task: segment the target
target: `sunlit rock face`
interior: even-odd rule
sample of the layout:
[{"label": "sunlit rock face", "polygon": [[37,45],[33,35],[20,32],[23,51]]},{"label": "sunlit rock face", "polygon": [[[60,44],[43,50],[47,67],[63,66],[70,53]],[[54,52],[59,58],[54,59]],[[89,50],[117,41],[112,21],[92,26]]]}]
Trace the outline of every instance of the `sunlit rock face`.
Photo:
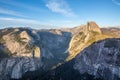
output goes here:
[{"label": "sunlit rock face", "polygon": [[119,47],[120,43],[120,39],[105,39],[107,40],[99,41],[84,49],[80,54],[76,56],[75,60],[74,69],[78,70],[80,73],[81,74],[87,73],[91,75],[94,75],[96,79],[97,78],[100,78],[106,80],[118,80],[116,79],[120,78],[120,45]]},{"label": "sunlit rock face", "polygon": [[29,35],[26,31],[22,31],[19,35],[19,37],[23,39],[23,41],[28,42],[31,40],[31,39]]},{"label": "sunlit rock face", "polygon": [[65,60],[70,60],[76,56],[78,54],[80,54],[78,53],[84,49],[84,48],[88,46],[94,42],[96,42],[96,41],[104,39],[109,37],[111,36],[104,35],[98,25],[94,22],[88,22],[87,25],[82,26],[82,30],[78,33],[73,36],[70,42],[69,47],[69,57]]},{"label": "sunlit rock face", "polygon": [[34,71],[40,69],[43,63],[41,62],[40,55],[40,48],[36,45],[35,47],[34,41],[35,41],[30,34],[29,35],[26,28],[26,30],[24,29],[25,30],[19,29],[8,29],[4,30],[1,31],[3,31],[0,36],[1,36],[2,40],[2,44],[1,42],[0,47],[2,47],[2,49],[0,49],[0,54],[5,54],[4,59],[2,55],[0,55],[1,56],[0,61],[0,80],[10,80],[11,78],[16,79],[18,79],[22,77],[22,75],[29,71]]},{"label": "sunlit rock face", "polygon": [[87,33],[92,32],[96,32],[100,34],[102,33],[99,26],[94,22],[88,22],[84,29],[84,32]]},{"label": "sunlit rock face", "polygon": [[33,54],[33,57],[37,58],[41,58],[40,57],[41,52],[40,54],[40,48],[39,47],[35,47]]},{"label": "sunlit rock face", "polygon": [[69,46],[69,42],[71,38],[71,33],[67,32],[64,32],[60,30],[34,30],[25,28],[12,29],[12,28],[10,29],[4,29],[0,31],[0,78],[1,76],[0,80],[8,80],[12,78],[13,79],[20,79],[26,72],[40,70],[46,70],[46,71],[57,65],[59,63],[63,62],[67,56],[68,54],[66,50],[67,50]]}]

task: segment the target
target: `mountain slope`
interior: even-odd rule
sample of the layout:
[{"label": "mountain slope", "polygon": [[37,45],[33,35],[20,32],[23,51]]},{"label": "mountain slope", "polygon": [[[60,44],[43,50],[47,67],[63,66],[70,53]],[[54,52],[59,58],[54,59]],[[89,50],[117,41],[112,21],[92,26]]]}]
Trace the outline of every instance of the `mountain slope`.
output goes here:
[{"label": "mountain slope", "polygon": [[[45,72],[55,68],[72,59],[77,55],[83,50],[90,45],[95,42],[99,40],[102,40],[108,38],[119,38],[120,36],[116,35],[120,32],[119,28],[114,28],[116,29],[110,28],[99,28],[99,26],[94,22],[88,22],[87,25],[82,25],[74,28],[62,29],[53,29],[43,30],[45,29],[40,30],[36,30],[28,28],[11,28],[1,29],[0,32],[0,74],[1,80],[9,80],[10,78],[15,79],[19,79],[23,77],[21,76],[26,76],[26,75],[28,72],[30,76],[34,74],[32,73],[40,73],[40,75],[38,74],[40,76]],[[27,77],[28,79],[30,78],[28,77]]]},{"label": "mountain slope", "polygon": [[114,39],[107,39],[99,41],[96,42],[86,48],[79,54],[74,58],[71,60],[62,65],[46,74],[43,78],[40,79],[42,80],[50,79],[55,80],[119,80],[120,78],[120,74],[119,76],[120,70],[120,57],[119,59],[120,55],[120,39],[116,39],[112,38]]},{"label": "mountain slope", "polygon": [[48,70],[50,69],[59,63],[64,61],[67,55],[66,50],[68,49],[68,45],[71,37],[71,33],[67,32],[63,32],[58,30],[43,31],[39,31],[30,29],[22,28],[14,29],[15,28],[11,29],[5,29],[1,30],[1,34],[0,51],[0,60],[1,58],[0,65],[0,75],[1,79],[5,79],[4,78],[7,80],[10,78],[14,78],[17,79],[21,78],[23,74],[29,71],[34,71],[40,69],[44,70]]},{"label": "mountain slope", "polygon": [[83,28],[83,30],[82,30],[77,34],[73,36],[69,45],[69,56],[66,60],[68,61],[75,57],[76,55],[86,47],[93,43],[94,42],[99,41],[97,40],[102,40],[106,38],[110,38],[112,36],[110,36],[106,34],[106,35],[103,33],[102,32],[98,25],[94,22],[88,22],[87,25],[86,24]]}]

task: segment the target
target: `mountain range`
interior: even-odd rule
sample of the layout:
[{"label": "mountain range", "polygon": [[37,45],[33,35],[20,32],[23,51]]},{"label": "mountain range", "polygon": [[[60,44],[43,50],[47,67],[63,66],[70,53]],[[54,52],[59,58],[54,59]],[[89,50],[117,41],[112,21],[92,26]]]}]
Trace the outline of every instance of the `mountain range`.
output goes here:
[{"label": "mountain range", "polygon": [[43,29],[39,30],[28,28],[10,28],[0,29],[0,80],[20,80],[72,80],[119,80],[120,78],[120,34],[120,29],[119,27],[115,27],[101,28],[94,22],[88,22],[87,24],[79,26],[73,28],[57,29]]}]

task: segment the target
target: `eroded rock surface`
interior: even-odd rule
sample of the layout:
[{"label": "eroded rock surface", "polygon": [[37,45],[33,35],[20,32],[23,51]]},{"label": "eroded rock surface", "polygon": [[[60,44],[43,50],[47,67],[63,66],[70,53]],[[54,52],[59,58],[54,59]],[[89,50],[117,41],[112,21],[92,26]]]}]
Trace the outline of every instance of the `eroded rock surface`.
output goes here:
[{"label": "eroded rock surface", "polygon": [[[86,48],[77,55],[76,56],[76,57],[62,65],[61,65],[55,69],[46,74],[42,80],[50,79],[55,80],[120,80],[120,45],[119,47],[120,43],[120,38],[118,39],[114,39],[115,38],[111,39],[107,39],[99,41],[96,42]],[[42,77],[38,78],[38,79],[42,79],[40,78]]]},{"label": "eroded rock surface", "polygon": [[75,60],[74,69],[78,70],[81,74],[86,73],[91,74],[89,75],[94,75],[96,79],[97,78],[101,78],[105,80],[117,80],[115,79],[120,78],[120,45],[119,47],[120,43],[120,39],[105,39],[107,40],[100,41],[95,43],[83,50],[80,54],[76,56]]},{"label": "eroded rock surface", "polygon": [[24,73],[28,71],[34,71],[41,68],[39,67],[42,66],[42,63],[40,63],[39,59],[35,58],[37,59],[33,58],[23,57],[17,57],[15,58],[10,58],[2,59],[2,61],[0,61],[0,80],[9,80],[10,78],[17,79],[21,78]]}]

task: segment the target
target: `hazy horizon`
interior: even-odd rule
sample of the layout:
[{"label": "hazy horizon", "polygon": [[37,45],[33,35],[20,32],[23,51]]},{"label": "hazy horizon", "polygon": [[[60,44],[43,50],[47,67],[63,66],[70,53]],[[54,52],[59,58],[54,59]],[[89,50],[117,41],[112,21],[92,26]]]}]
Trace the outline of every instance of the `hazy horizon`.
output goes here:
[{"label": "hazy horizon", "polygon": [[68,28],[78,26],[82,24],[84,24],[89,21],[95,21],[100,27],[109,26],[120,26],[120,20],[119,16],[120,12],[119,7],[120,9],[120,0],[75,0],[77,1],[69,0],[30,0],[0,0],[0,28],[13,27],[29,27],[37,29],[50,28]]}]

